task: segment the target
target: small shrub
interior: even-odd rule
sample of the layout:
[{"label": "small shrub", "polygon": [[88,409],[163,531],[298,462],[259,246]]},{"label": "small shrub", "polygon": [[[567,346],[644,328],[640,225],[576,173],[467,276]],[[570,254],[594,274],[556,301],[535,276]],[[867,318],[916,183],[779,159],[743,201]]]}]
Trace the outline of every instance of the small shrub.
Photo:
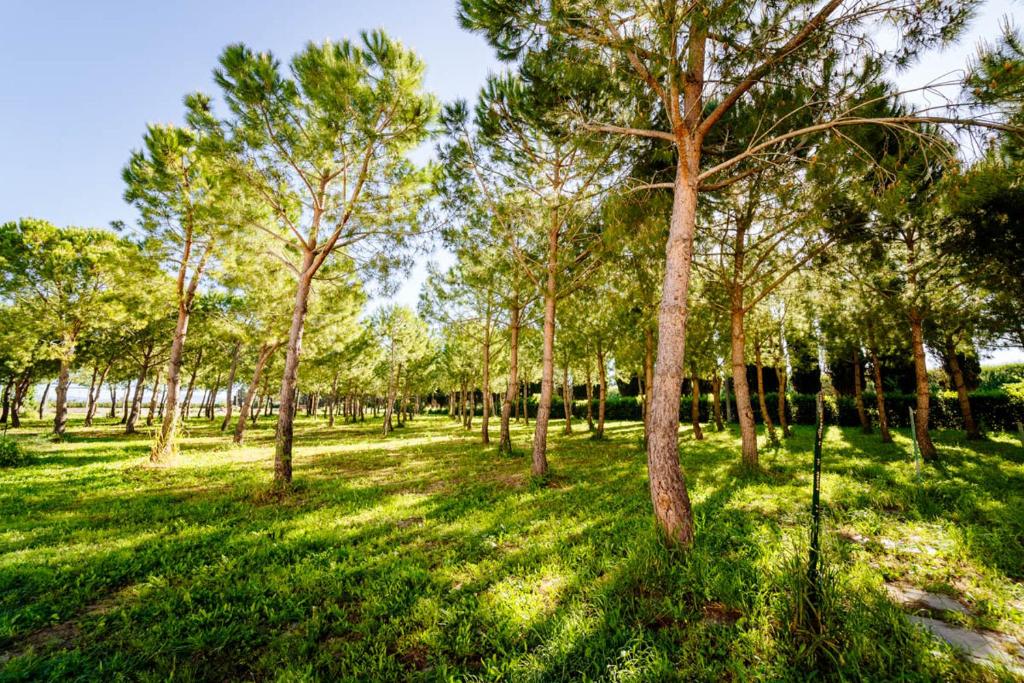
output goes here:
[{"label": "small shrub", "polygon": [[5,436],[0,436],[0,467],[16,467],[25,464],[29,459],[28,454],[21,449],[15,440]]}]

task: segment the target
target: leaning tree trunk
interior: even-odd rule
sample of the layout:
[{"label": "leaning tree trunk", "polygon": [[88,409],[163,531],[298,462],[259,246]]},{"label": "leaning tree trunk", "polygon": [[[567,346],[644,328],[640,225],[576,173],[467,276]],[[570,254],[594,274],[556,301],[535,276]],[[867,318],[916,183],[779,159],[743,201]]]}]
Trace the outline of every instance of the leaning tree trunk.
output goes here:
[{"label": "leaning tree trunk", "polygon": [[[45,404],[52,382],[48,382],[45,386],[38,407],[38,419],[41,420],[43,419]],[[63,373],[66,363],[62,362],[61,372]]]},{"label": "leaning tree trunk", "polygon": [[722,383],[720,374],[718,369],[716,369],[712,379],[712,391],[713,417],[715,424],[716,431],[723,431],[724,427],[721,408],[721,387]]},{"label": "leaning tree trunk", "polygon": [[232,356],[232,361],[229,372],[226,389],[225,415],[221,425],[221,431],[224,432],[229,425],[233,410],[233,392],[238,362],[242,343],[240,341],[235,344]]},{"label": "leaning tree trunk", "polygon": [[790,438],[792,434],[789,423],[786,416],[786,399],[788,380],[787,374],[785,366],[777,366],[775,368],[778,388],[777,395],[777,413],[781,431],[784,438]]},{"label": "leaning tree trunk", "polygon": [[296,405],[295,400],[299,364],[302,347],[302,338],[312,280],[315,273],[313,252],[308,250],[304,253],[301,275],[298,283],[287,345],[287,351],[283,371],[275,444],[275,482],[279,484],[290,484],[292,480],[292,458],[294,423]]},{"label": "leaning tree trunk", "polygon": [[859,350],[855,348],[853,352],[852,358],[854,377],[854,381],[855,403],[862,432],[865,434],[872,434],[872,429],[870,420],[864,405],[863,394],[861,364],[861,360]]},{"label": "leaning tree trunk", "polygon": [[21,411],[26,393],[28,392],[32,385],[31,381],[32,377],[31,369],[24,372],[16,385],[14,396],[11,406],[11,424],[13,428],[19,428],[21,425]]},{"label": "leaning tree trunk", "polygon": [[151,349],[146,354],[140,367],[139,375],[137,379],[134,395],[132,399],[130,411],[127,418],[125,432],[127,434],[132,434],[136,432],[135,425],[141,412],[142,399],[145,388],[145,381],[149,371],[150,357]]},{"label": "leaning tree trunk", "polygon": [[669,234],[666,243],[666,265],[658,318],[657,359],[650,394],[649,424],[647,442],[648,479],[654,514],[664,538],[671,544],[686,547],[692,545],[694,532],[692,510],[683,474],[679,464],[678,437],[681,389],[685,348],[685,331],[688,312],[687,302],[696,219],[699,165],[698,143],[692,142],[678,146],[678,157]]},{"label": "leaning tree trunk", "polygon": [[696,440],[703,440],[703,433],[701,428],[699,408],[700,396],[699,379],[696,372],[691,372],[691,422],[693,431],[693,435]]},{"label": "leaning tree trunk", "polygon": [[968,392],[960,364],[957,358],[955,344],[951,336],[946,341],[948,361],[956,389],[967,438],[974,440],[981,439],[981,433],[973,417]]},{"label": "leaning tree trunk", "polygon": [[552,223],[548,231],[548,241],[544,306],[541,392],[535,422],[535,430],[533,442],[531,471],[533,476],[539,477],[547,474],[548,464],[546,456],[547,436],[553,390],[555,326],[557,286],[558,226],[556,209],[552,209]]},{"label": "leaning tree trunk", "polygon": [[[204,350],[200,347],[197,357],[193,366],[188,385],[184,401],[181,407],[180,414],[187,418],[189,413],[194,393],[195,384],[199,368],[201,363]],[[170,395],[170,381],[168,381],[168,395]]]},{"label": "leaning tree trunk", "polygon": [[[90,390],[89,397],[89,404],[87,408],[84,425],[88,427],[92,425],[98,406],[103,384],[104,384],[113,363],[112,359],[107,362],[102,371],[100,371],[97,381],[95,383],[95,391]],[[114,402],[112,396],[112,404]]]},{"label": "leaning tree trunk", "polygon": [[[181,414],[181,405],[179,398],[180,375],[191,312],[191,305],[205,259],[205,255],[201,260],[187,294],[179,289],[177,319],[167,367],[167,394],[164,415],[160,429],[150,451],[150,462],[160,462],[172,456],[176,449],[176,435]],[[183,282],[185,262],[179,274],[179,288]]]},{"label": "leaning tree trunk", "polygon": [[892,437],[889,428],[888,417],[886,411],[884,387],[882,380],[881,370],[876,348],[873,344],[870,349],[877,408],[879,417],[879,426],[882,443],[892,443]]},{"label": "leaning tree trunk", "polygon": [[598,342],[597,349],[597,355],[599,387],[598,422],[596,431],[594,437],[598,439],[604,438],[605,419],[606,413],[607,379],[607,373],[605,365],[604,352],[600,342]]},{"label": "leaning tree trunk", "polygon": [[502,407],[499,452],[508,454],[512,452],[512,448],[510,432],[510,423],[513,405],[516,401],[518,394],[518,362],[520,319],[520,308],[517,304],[510,307],[510,317],[509,328],[510,336],[509,369],[508,383]]},{"label": "leaning tree trunk", "polygon": [[770,444],[774,447],[779,445],[779,440],[774,427],[767,405],[763,379],[763,369],[761,353],[760,341],[755,341],[754,347],[755,353],[757,388],[760,409],[762,420],[769,438]]},{"label": "leaning tree trunk", "polygon": [[[86,410],[83,426],[87,427],[91,426],[97,400],[98,400],[97,381],[99,374],[99,363],[93,365],[93,369],[88,390]],[[99,389],[102,389],[102,380],[99,384]]]},{"label": "leaning tree trunk", "polygon": [[564,434],[568,435],[572,434],[572,426],[571,422],[572,418],[573,398],[573,388],[569,383],[569,371],[567,365],[563,368],[563,382],[562,386],[563,392],[563,409],[565,422],[564,425]]},{"label": "leaning tree trunk", "polygon": [[653,333],[648,325],[644,331],[644,349],[645,349],[643,370],[644,376],[643,395],[644,393],[643,408],[644,444],[648,441],[650,429],[650,412],[651,396],[654,374],[654,356],[655,350]]},{"label": "leaning tree trunk", "polygon": [[936,461],[939,457],[928,430],[930,396],[923,336],[923,320],[916,310],[912,310],[910,317],[912,348],[915,368],[916,406],[915,423],[914,427],[922,459],[929,461]]},{"label": "leaning tree trunk", "polygon": [[241,444],[246,435],[246,422],[250,419],[249,415],[259,382],[267,363],[274,351],[278,350],[279,344],[263,344],[256,359],[256,368],[253,372],[253,378],[246,390],[246,396],[242,403],[242,408],[239,412],[239,420],[234,427],[233,441]]}]

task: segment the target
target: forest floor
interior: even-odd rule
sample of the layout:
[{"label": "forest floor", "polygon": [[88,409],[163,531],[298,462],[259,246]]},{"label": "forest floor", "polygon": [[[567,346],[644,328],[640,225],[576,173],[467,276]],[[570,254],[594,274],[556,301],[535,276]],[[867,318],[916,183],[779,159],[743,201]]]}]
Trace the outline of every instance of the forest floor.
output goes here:
[{"label": "forest floor", "polygon": [[36,456],[29,465],[0,470],[0,679],[7,680],[739,680],[1002,680],[1015,674],[999,665],[980,664],[925,631],[930,619],[1000,639],[1008,653],[1024,639],[1024,451],[1016,435],[994,434],[984,442],[968,442],[952,431],[935,434],[942,461],[916,475],[908,433],[900,432],[891,446],[851,429],[828,428],[823,454],[824,554],[820,630],[804,615],[813,430],[800,426],[778,451],[764,450],[759,472],[741,469],[736,428],[695,441],[684,427],[680,448],[697,522],[697,542],[688,554],[669,551],[657,542],[650,509],[640,423],[609,423],[607,440],[591,441],[584,423],[564,437],[561,422],[552,423],[549,456],[553,475],[544,483],[530,480],[527,448],[533,427],[514,426],[519,457],[503,456],[470,433],[443,416],[420,416],[388,438],[379,435],[379,421],[327,428],[326,423],[303,417],[296,429],[295,487],[284,493],[271,487],[273,420],[261,418],[244,447],[234,447],[213,422],[190,420],[180,456],[166,467],[145,466],[149,434],[126,436],[108,421],[87,430],[73,421],[68,439],[57,443],[45,434],[49,423],[31,422],[11,434]]}]

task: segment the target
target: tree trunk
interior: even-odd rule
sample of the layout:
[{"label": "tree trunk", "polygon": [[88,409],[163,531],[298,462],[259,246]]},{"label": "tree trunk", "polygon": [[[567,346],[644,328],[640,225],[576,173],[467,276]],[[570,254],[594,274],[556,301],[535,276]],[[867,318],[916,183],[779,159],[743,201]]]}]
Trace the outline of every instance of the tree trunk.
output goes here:
[{"label": "tree trunk", "polygon": [[64,435],[67,425],[67,397],[70,381],[70,363],[68,359],[62,357],[56,390],[55,403],[54,432],[57,435]]},{"label": "tree trunk", "polygon": [[[203,355],[203,349],[200,348],[194,365],[193,366],[188,385],[184,402],[181,407],[180,414],[187,418],[192,402],[196,379]],[[168,396],[170,396],[170,380],[168,380]]]},{"label": "tree trunk", "polygon": [[956,353],[956,347],[952,337],[947,337],[946,344],[949,365],[958,397],[959,405],[963,419],[967,438],[973,440],[981,439],[982,435],[973,417],[968,392],[961,368]]},{"label": "tree trunk", "polygon": [[528,381],[524,381],[522,384],[522,409],[524,425],[528,427],[529,425],[528,403],[529,391]]},{"label": "tree trunk", "polygon": [[870,350],[876,398],[876,403],[879,416],[879,426],[882,443],[891,443],[892,441],[886,410],[884,388],[876,347],[872,344]]},{"label": "tree trunk", "polygon": [[786,408],[788,379],[785,366],[775,366],[778,387],[777,400],[777,414],[781,430],[784,438],[790,438],[792,434],[786,415]]},{"label": "tree trunk", "polygon": [[500,440],[499,445],[499,452],[508,454],[512,453],[512,447],[510,433],[510,423],[513,405],[517,402],[518,390],[518,362],[520,319],[520,307],[515,304],[510,307],[510,317],[509,328],[510,336],[509,369],[508,383],[502,407]]},{"label": "tree trunk", "polygon": [[[176,449],[176,434],[181,414],[181,406],[178,398],[180,379],[180,373],[190,319],[191,307],[195,286],[190,284],[191,297],[181,290],[184,279],[184,269],[188,263],[183,263],[178,282],[179,289],[177,319],[167,367],[167,395],[164,414],[160,429],[150,451],[150,461],[154,463],[164,461],[173,455]],[[193,281],[197,284],[202,271],[202,265],[206,260],[201,260]],[[195,371],[191,378],[195,379]]]},{"label": "tree trunk", "polygon": [[[655,352],[653,332],[648,325],[644,331],[645,336],[644,375],[644,381],[643,392],[644,396],[643,407],[644,437],[644,444],[648,442],[650,431],[651,397],[654,378],[654,352]],[[678,428],[678,418],[677,420],[677,430]]]},{"label": "tree trunk", "polygon": [[135,425],[141,412],[142,401],[145,388],[145,381],[148,374],[152,350],[151,348],[146,351],[136,382],[134,395],[132,399],[130,411],[127,418],[125,433],[132,434],[136,432]]},{"label": "tree trunk", "polygon": [[544,293],[544,309],[541,390],[536,416],[534,433],[531,471],[533,476],[538,477],[546,475],[548,470],[548,462],[546,456],[547,436],[553,390],[555,328],[557,284],[558,227],[556,210],[552,209],[553,219],[548,231],[548,240],[546,274]]},{"label": "tree trunk", "polygon": [[234,432],[233,439],[234,443],[239,444],[243,443],[249,413],[263,372],[270,358],[279,346],[279,344],[263,344],[259,353],[251,382],[246,392]]},{"label": "tree trunk", "polygon": [[491,336],[491,317],[489,307],[486,318],[484,336],[482,347],[482,395],[483,401],[481,427],[481,442],[485,445],[489,444],[489,427],[491,396],[490,383],[490,358]]},{"label": "tree trunk", "polygon": [[723,431],[724,427],[721,408],[721,393],[722,383],[720,374],[718,369],[716,369],[712,379],[712,390],[713,418],[715,423],[716,431]]},{"label": "tree trunk", "polygon": [[337,370],[336,370],[333,376],[332,381],[331,395],[329,407],[329,412],[328,427],[334,427],[335,423],[335,419],[336,405],[338,401],[338,382],[339,374]]},{"label": "tree trunk", "polygon": [[564,366],[562,391],[563,395],[564,429],[564,434],[568,435],[572,434],[572,426],[571,422],[572,418],[573,398],[573,388],[569,383],[569,371],[567,366]]},{"label": "tree trunk", "polygon": [[699,404],[700,396],[699,379],[696,372],[691,372],[691,422],[693,431],[693,435],[696,440],[703,440],[703,434],[700,422]]},{"label": "tree trunk", "polygon": [[724,389],[725,417],[726,423],[731,423],[733,420],[732,405],[733,405],[729,388],[730,378],[727,376],[724,381]]},{"label": "tree trunk", "polygon": [[117,396],[116,386],[114,382],[109,382],[109,388],[111,399],[111,404],[108,416],[111,420],[112,419],[116,418]]},{"label": "tree trunk", "polygon": [[232,356],[232,360],[227,381],[226,390],[225,413],[221,426],[221,431],[224,432],[229,425],[233,410],[233,391],[234,387],[238,361],[242,344],[239,340],[235,345]]},{"label": "tree trunk", "polygon": [[599,390],[598,423],[594,438],[603,439],[604,437],[605,418],[606,412],[607,382],[607,374],[604,356],[604,349],[598,341],[597,353],[597,357],[599,381]]},{"label": "tree trunk", "polygon": [[[45,404],[52,382],[48,382],[45,386],[38,407],[38,419],[41,420],[43,419]],[[66,361],[62,361],[60,373],[64,373],[67,366]],[[55,433],[58,433],[55,429]]]},{"label": "tree trunk", "polygon": [[220,387],[220,381],[222,374],[219,372],[216,377],[213,387],[211,389],[205,409],[207,420],[214,420],[217,398]]},{"label": "tree trunk", "polygon": [[760,341],[755,341],[754,347],[755,353],[757,388],[760,410],[763,423],[772,447],[777,447],[780,443],[768,410],[764,388],[763,377],[763,370]]},{"label": "tree trunk", "polygon": [[210,392],[210,388],[205,388],[204,391],[202,400],[197,410],[196,418],[200,417],[207,411],[209,399]]},{"label": "tree trunk", "polygon": [[99,375],[99,364],[94,364],[87,395],[87,401],[85,417],[83,426],[87,427],[91,426],[94,413],[99,394],[98,389],[102,389],[102,379],[99,383],[99,387],[97,387],[97,379]]},{"label": "tree trunk", "polygon": [[745,310],[742,303],[742,290],[735,288],[731,316],[731,356],[733,391],[741,437],[741,461],[747,468],[756,468],[759,463],[756,428],[753,413],[749,386],[747,380],[745,349],[745,333],[744,324]]},{"label": "tree trunk", "polygon": [[123,401],[122,417],[119,424],[127,424],[127,422],[129,411],[130,397],[132,385],[131,380],[126,383],[125,393]]},{"label": "tree trunk", "polygon": [[912,345],[915,369],[916,398],[915,431],[921,456],[926,461],[937,461],[938,455],[928,431],[929,405],[930,399],[926,360],[923,337],[923,321],[916,310],[912,310],[910,318]]},{"label": "tree trunk", "polygon": [[0,398],[0,424],[7,426],[6,425],[8,421],[10,412],[10,394],[11,382],[9,381],[4,384],[2,395]]},{"label": "tree trunk", "polygon": [[295,409],[295,397],[305,318],[308,308],[308,301],[312,279],[315,273],[313,252],[308,250],[304,253],[300,279],[298,283],[287,345],[287,351],[283,371],[275,449],[275,482],[279,484],[290,484],[292,480],[292,458]]},{"label": "tree trunk", "polygon": [[586,418],[589,432],[594,432],[593,409],[593,386],[591,369],[588,362],[586,373]]},{"label": "tree trunk", "polygon": [[13,428],[19,428],[21,425],[21,411],[26,393],[28,392],[32,385],[32,373],[30,368],[24,372],[16,385],[14,396],[11,407],[11,424]]},{"label": "tree trunk", "polygon": [[158,400],[158,394],[160,382],[160,371],[157,370],[154,380],[151,392],[151,398],[147,413],[146,424],[148,426],[152,426],[155,416]]},{"label": "tree trunk", "polygon": [[861,360],[859,350],[855,348],[852,355],[854,378],[855,403],[862,432],[865,434],[872,434],[872,429],[869,417],[866,411],[863,399],[862,373],[861,368]]},{"label": "tree trunk", "polygon": [[[89,396],[89,402],[87,408],[84,425],[87,427],[92,426],[102,389],[103,384],[105,383],[110,369],[113,363],[113,359],[110,359],[100,372],[95,382],[95,389],[90,389]],[[115,401],[112,395],[112,404]]]},{"label": "tree trunk", "polygon": [[691,506],[679,460],[678,445],[679,411],[685,349],[685,330],[688,311],[687,302],[696,219],[699,161],[698,144],[693,142],[679,147],[669,234],[666,244],[666,266],[658,317],[657,357],[652,384],[648,389],[651,395],[647,449],[650,491],[655,518],[664,537],[670,544],[687,547],[692,544],[694,531]]},{"label": "tree trunk", "polygon": [[389,377],[383,423],[382,427],[383,435],[387,436],[393,429],[392,419],[397,390],[398,375],[400,372],[400,365],[396,365],[392,360],[392,368],[389,373]]}]

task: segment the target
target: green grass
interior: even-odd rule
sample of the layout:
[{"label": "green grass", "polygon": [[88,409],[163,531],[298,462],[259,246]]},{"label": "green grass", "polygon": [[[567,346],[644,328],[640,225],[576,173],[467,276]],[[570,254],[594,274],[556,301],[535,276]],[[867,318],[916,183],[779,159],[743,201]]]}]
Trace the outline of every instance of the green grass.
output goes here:
[{"label": "green grass", "polygon": [[[273,424],[261,419],[242,449],[206,420],[191,421],[179,460],[166,467],[144,467],[148,435],[123,436],[118,425],[71,426],[71,438],[50,442],[42,422],[11,433],[35,456],[29,465],[0,471],[0,680],[11,680],[677,680],[995,680],[1000,672],[971,665],[913,628],[884,594],[883,581],[895,580],[957,596],[974,609],[965,623],[1024,636],[1024,452],[1015,436],[995,435],[985,442],[965,442],[952,432],[936,434],[943,465],[925,468],[918,484],[905,431],[890,447],[852,430],[827,430],[822,496],[826,505],[823,631],[804,628],[794,596],[801,595],[808,522],[812,430],[800,427],[780,451],[764,451],[762,471],[750,473],[738,467],[738,434],[708,432],[704,443],[682,436],[681,454],[697,518],[697,542],[690,554],[671,553],[655,541],[638,423],[610,423],[605,441],[592,441],[584,430],[563,438],[560,424],[551,426],[551,479],[543,486],[529,480],[528,457],[504,457],[444,417],[419,417],[385,440],[377,422],[327,429],[325,423],[303,420],[296,430],[295,488],[283,494],[270,486]],[[524,451],[532,431],[516,425],[513,438]],[[869,539],[864,545],[843,540],[856,534]]]}]

